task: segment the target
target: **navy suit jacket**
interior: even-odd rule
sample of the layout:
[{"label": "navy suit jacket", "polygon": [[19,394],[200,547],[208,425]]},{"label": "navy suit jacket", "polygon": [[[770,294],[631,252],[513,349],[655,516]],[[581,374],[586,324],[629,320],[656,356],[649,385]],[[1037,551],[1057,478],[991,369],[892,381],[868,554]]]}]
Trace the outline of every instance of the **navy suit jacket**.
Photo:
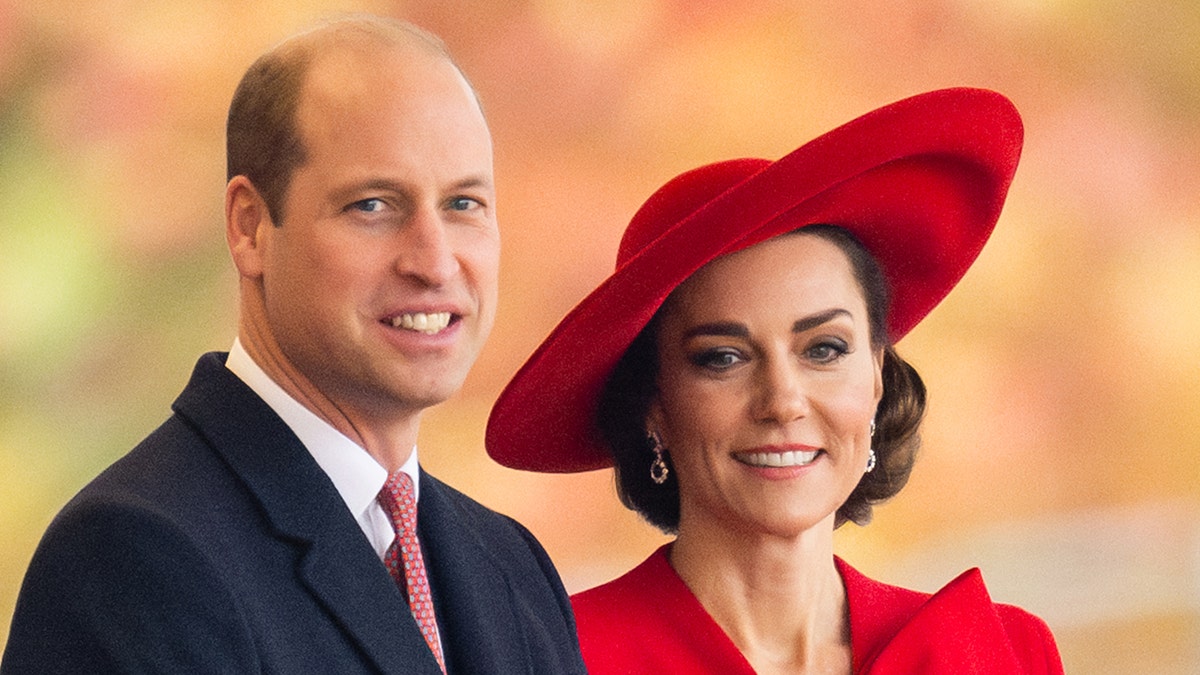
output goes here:
[{"label": "navy suit jacket", "polygon": [[[38,548],[22,585],[0,673],[206,672],[231,673],[440,673],[400,592],[329,479],[283,421],[224,364],[225,354],[203,355],[167,422],[83,489],[53,521]],[[547,554],[525,528],[422,472],[419,526],[449,673],[583,673],[571,606]]]}]

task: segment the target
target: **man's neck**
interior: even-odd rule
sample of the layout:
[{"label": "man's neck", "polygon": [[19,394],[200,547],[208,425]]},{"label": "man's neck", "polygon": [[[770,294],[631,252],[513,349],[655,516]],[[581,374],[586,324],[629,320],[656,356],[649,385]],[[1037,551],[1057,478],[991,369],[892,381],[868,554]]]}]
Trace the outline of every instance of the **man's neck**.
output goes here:
[{"label": "man's neck", "polygon": [[324,393],[306,376],[281,356],[280,350],[263,348],[258,340],[243,327],[239,334],[238,342],[251,362],[285,394],[334,429],[361,447],[390,473],[396,471],[408,461],[416,444],[420,421],[420,411],[383,421],[375,421],[366,414],[356,415]]}]

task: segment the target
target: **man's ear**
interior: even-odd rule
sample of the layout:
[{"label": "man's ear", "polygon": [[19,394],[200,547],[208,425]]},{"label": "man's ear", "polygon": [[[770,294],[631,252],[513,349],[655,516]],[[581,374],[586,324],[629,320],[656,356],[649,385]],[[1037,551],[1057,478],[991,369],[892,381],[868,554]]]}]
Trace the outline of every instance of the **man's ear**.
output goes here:
[{"label": "man's ear", "polygon": [[225,200],[226,233],[227,243],[235,266],[242,277],[253,278],[261,278],[263,267],[262,235],[269,229],[274,227],[269,211],[263,198],[247,177],[239,175],[232,178],[227,185]]}]

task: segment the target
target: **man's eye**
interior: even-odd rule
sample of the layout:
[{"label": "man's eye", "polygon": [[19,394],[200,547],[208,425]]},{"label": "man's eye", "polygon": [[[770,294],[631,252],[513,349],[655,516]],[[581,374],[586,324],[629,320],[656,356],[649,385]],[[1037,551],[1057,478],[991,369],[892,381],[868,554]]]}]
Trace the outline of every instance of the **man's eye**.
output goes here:
[{"label": "man's eye", "polygon": [[382,211],[385,205],[383,200],[376,198],[370,198],[357,201],[350,205],[350,208],[356,210],[364,212],[377,212]]},{"label": "man's eye", "polygon": [[458,197],[450,200],[448,205],[451,210],[462,211],[466,211],[481,207],[480,202],[472,198],[466,197]]}]

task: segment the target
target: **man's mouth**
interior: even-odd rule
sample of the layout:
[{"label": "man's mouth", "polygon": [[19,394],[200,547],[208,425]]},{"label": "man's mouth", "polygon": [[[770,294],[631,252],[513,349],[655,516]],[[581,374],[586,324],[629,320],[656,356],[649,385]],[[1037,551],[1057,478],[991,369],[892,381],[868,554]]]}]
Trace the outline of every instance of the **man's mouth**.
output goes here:
[{"label": "man's mouth", "polygon": [[418,332],[429,335],[438,333],[446,328],[450,323],[452,316],[450,312],[418,312],[401,314],[392,318],[390,323],[394,327]]}]

